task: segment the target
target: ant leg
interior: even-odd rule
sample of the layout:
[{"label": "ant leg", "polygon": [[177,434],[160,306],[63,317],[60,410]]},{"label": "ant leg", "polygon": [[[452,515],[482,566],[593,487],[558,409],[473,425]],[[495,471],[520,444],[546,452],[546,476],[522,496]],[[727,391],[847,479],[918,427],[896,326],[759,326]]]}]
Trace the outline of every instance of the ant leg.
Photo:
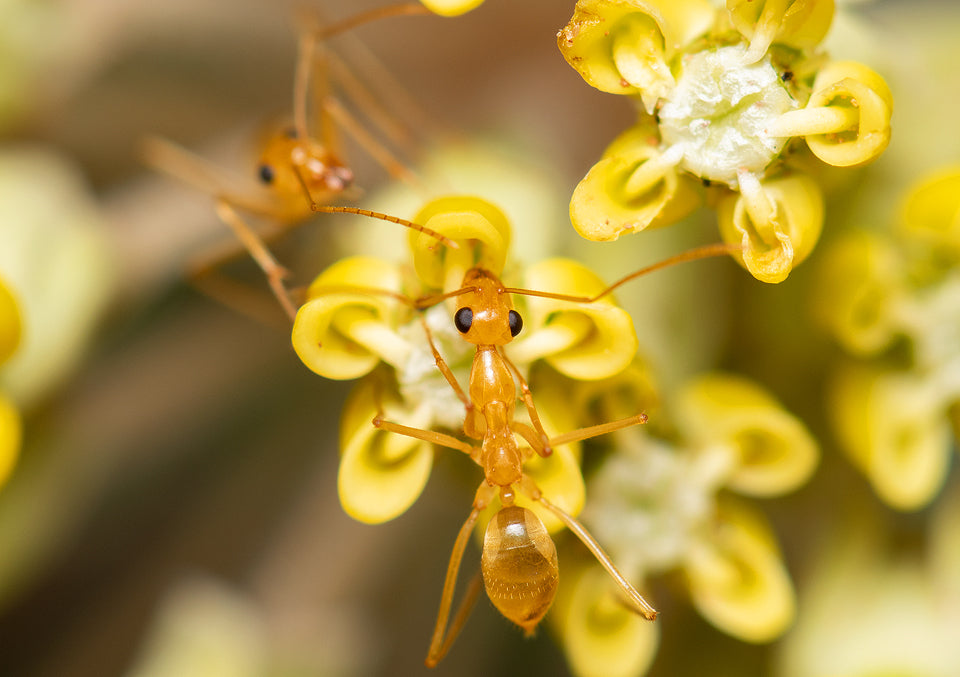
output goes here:
[{"label": "ant leg", "polygon": [[385,420],[379,414],[373,419],[372,423],[376,428],[418,439],[464,452],[472,457],[475,451],[474,447],[450,435],[434,431],[411,427]]},{"label": "ant leg", "polygon": [[497,490],[483,482],[477,490],[471,511],[458,533],[450,558],[435,626],[425,664],[429,667],[435,667],[452,644],[463,624],[479,592],[479,585],[472,583],[449,632],[445,639],[445,632],[455,589],[460,566],[466,545],[480,514],[489,504]]},{"label": "ant leg", "polygon": [[425,316],[421,314],[420,319],[429,345],[438,368],[466,409],[464,431],[467,436],[476,439],[482,438],[482,433],[476,419],[478,415],[471,400],[463,390],[452,371],[439,352],[436,346],[430,329],[426,322]]},{"label": "ant leg", "polygon": [[553,514],[572,532],[579,538],[614,580],[631,604],[632,610],[638,613],[648,620],[655,620],[657,612],[627,580],[619,571],[598,543],[580,522],[560,508],[547,500],[531,478],[525,475],[521,481],[524,490],[530,498],[540,503]]},{"label": "ant leg", "polygon": [[341,21],[322,28],[316,29],[313,33],[313,39],[321,41],[340,33],[350,30],[361,25],[392,16],[425,15],[433,13],[419,2],[409,2],[407,3],[398,3],[376,8],[362,12]]},{"label": "ant leg", "polygon": [[546,433],[540,420],[539,415],[534,404],[531,391],[526,381],[514,363],[500,349],[500,354],[514,373],[520,386],[523,399],[532,423],[533,427],[540,439],[540,445],[532,444],[539,455],[546,457],[552,453],[552,441]]},{"label": "ant leg", "polygon": [[260,237],[243,221],[232,207],[225,200],[218,200],[216,207],[216,212],[220,219],[231,228],[236,236],[248,251],[266,275],[269,285],[286,313],[291,320],[296,319],[297,309],[283,281],[289,276],[289,272],[278,263]]},{"label": "ant leg", "polygon": [[646,423],[648,418],[644,412],[640,414],[610,422],[582,428],[567,432],[554,437],[550,440],[553,445],[557,446],[587,439],[625,428]]},{"label": "ant leg", "polygon": [[328,97],[324,100],[322,108],[338,125],[354,138],[372,158],[386,170],[393,178],[404,181],[416,189],[423,190],[424,186],[417,175],[410,168],[405,165],[384,145],[375,139],[335,97]]}]

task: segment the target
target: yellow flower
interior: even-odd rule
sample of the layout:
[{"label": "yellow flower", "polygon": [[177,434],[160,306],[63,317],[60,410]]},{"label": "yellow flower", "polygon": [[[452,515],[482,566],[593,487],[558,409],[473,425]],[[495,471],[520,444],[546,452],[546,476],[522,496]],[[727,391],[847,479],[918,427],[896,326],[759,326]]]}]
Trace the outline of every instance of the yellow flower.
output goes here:
[{"label": "yellow flower", "polygon": [[[411,428],[462,431],[467,412],[438,368],[424,330],[425,324],[439,353],[465,391],[474,350],[455,329],[449,305],[438,303],[423,312],[414,310],[414,299],[461,289],[466,271],[478,265],[500,276],[504,268],[511,236],[509,223],[497,207],[475,197],[449,197],[429,202],[414,219],[458,243],[458,248],[438,246],[435,239],[411,232],[412,268],[365,257],[352,257],[339,261],[321,274],[308,289],[308,299],[297,313],[292,338],[298,356],[316,373],[331,378],[350,379],[368,375],[350,397],[341,425],[341,462],[338,486],[344,510],[359,520],[374,523],[392,519],[406,510],[421,493],[432,465],[433,445],[376,429],[370,424],[375,415]],[[544,360],[562,373],[580,379],[600,379],[626,369],[636,352],[637,342],[631,319],[609,296],[592,303],[513,294],[513,301],[523,320],[523,332],[504,351],[524,373],[534,361]],[[560,445],[548,459],[532,458],[523,466],[549,499],[574,516],[582,509],[584,490],[579,468],[579,445]],[[584,266],[566,259],[552,259],[508,273],[505,284],[515,281],[524,288],[577,297],[592,297],[607,285]],[[564,400],[553,397],[548,389],[531,385],[541,420],[550,435],[568,431],[573,416]],[[537,503],[532,505],[549,531],[560,529],[563,523]],[[382,361],[391,369],[376,369]]]},{"label": "yellow flower", "polygon": [[483,0],[421,0],[422,4],[431,11],[439,15],[451,17],[460,15],[468,12],[482,4]]},{"label": "yellow flower", "polygon": [[[21,424],[18,410],[8,398],[0,394],[0,487],[2,487],[14,467],[19,452],[21,437]],[[22,325],[18,303],[2,279],[0,277],[0,365],[12,356],[20,342]]]},{"label": "yellow flower", "polygon": [[860,361],[845,360],[835,371],[831,392],[833,423],[843,448],[885,502],[901,510],[917,510],[931,501],[941,489],[949,466],[952,421],[960,401],[960,272],[954,243],[959,201],[950,187],[957,183],[958,172],[952,169],[935,173],[915,186],[905,200],[900,225],[893,233],[853,233],[837,242],[826,258],[816,302],[820,319],[841,346]]},{"label": "yellow flower", "polygon": [[834,11],[833,0],[728,0],[724,9],[698,1],[580,0],[570,22],[557,38],[562,54],[588,83],[603,91],[637,97],[643,108],[638,124],[620,137],[577,185],[570,202],[571,221],[582,236],[595,241],[616,240],[621,234],[671,224],[697,207],[696,182],[701,180],[717,206],[721,233],[726,241],[744,246],[737,256],[755,278],[770,283],[781,282],[811,252],[819,237],[823,219],[821,188],[804,174],[806,161],[791,139],[802,137],[816,157],[834,166],[854,166],[874,160],[888,145],[893,101],[886,83],[877,73],[853,61],[831,62],[815,51],[829,29]]},{"label": "yellow flower", "polygon": [[[583,518],[628,576],[637,581],[670,571],[683,572],[692,602],[706,619],[725,632],[748,642],[768,642],[782,634],[794,617],[796,608],[793,587],[769,525],[759,511],[732,497],[727,491],[756,496],[777,496],[806,483],[817,460],[817,447],[805,427],[755,384],[738,377],[712,373],[692,381],[671,398],[645,428],[618,432],[612,450],[588,482],[589,501]],[[562,633],[569,660],[577,675],[611,674],[638,675],[646,669],[656,648],[656,635],[635,622],[624,608],[610,602],[597,573],[577,575],[573,587],[562,592],[553,626]],[[599,411],[602,418],[619,399],[650,398],[647,384],[630,393],[622,375],[605,381],[572,383],[566,388],[580,413]]]}]

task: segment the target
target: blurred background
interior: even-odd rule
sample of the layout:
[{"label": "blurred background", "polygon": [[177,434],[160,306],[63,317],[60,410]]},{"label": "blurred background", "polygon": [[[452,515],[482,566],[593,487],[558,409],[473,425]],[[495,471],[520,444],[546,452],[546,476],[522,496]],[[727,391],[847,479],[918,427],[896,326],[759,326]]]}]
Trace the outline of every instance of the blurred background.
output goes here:
[{"label": "blurred background", "polygon": [[[313,375],[293,353],[282,313],[272,305],[258,268],[240,257],[227,270],[250,283],[255,319],[199,294],[186,278],[192,263],[230,239],[208,196],[144,167],[137,148],[145,135],[162,135],[246,177],[263,122],[290,114],[299,11],[334,20],[379,3],[182,0],[2,0],[0,15],[0,265],[12,288],[29,287],[22,361],[5,364],[0,382],[24,415],[24,439],[17,468],[0,493],[0,675],[29,677],[191,674],[156,656],[166,640],[216,634],[235,659],[220,675],[420,675],[453,538],[468,512],[478,477],[464,461],[440,454],[426,492],[410,511],[385,525],[361,525],[342,513],[336,490],[338,416],[349,386]],[[667,605],[653,675],[802,675],[791,656],[808,654],[823,640],[804,626],[804,590],[826,586],[824,568],[848,529],[871,535],[861,561],[894,568],[934,597],[922,572],[932,548],[957,549],[956,472],[944,476],[944,489],[928,504],[906,512],[887,506],[838,450],[827,422],[823,383],[839,350],[811,318],[818,256],[843,227],[889,228],[912,181],[960,157],[954,118],[960,98],[956,37],[960,13],[954,2],[890,2],[841,3],[827,47],[836,58],[856,58],[885,75],[895,95],[893,141],[883,158],[833,185],[821,248],[782,285],[764,287],[724,260],[656,274],[623,293],[650,365],[666,385],[708,368],[725,368],[758,380],[807,424],[821,444],[822,462],[811,483],[791,496],[764,501],[801,599],[797,633],[769,646],[744,644],[708,626],[665,581],[652,595]],[[516,230],[515,255],[525,262],[560,253],[584,259],[610,279],[695,244],[716,240],[714,214],[703,208],[681,225],[604,244],[582,242],[569,225],[566,206],[573,188],[611,140],[635,120],[630,102],[587,87],[556,49],[555,34],[571,16],[574,2],[489,0],[462,18],[403,17],[365,26],[335,43],[350,63],[361,41],[426,112],[412,120],[423,154],[455,187],[503,200]],[[546,627],[529,641],[483,601],[436,674],[569,674],[562,652]],[[400,259],[403,234],[381,235],[352,217],[319,217],[275,246],[301,285],[345,252],[382,252]],[[390,177],[348,140],[344,150],[364,192],[357,203],[412,217],[418,197],[383,194]],[[960,674],[956,649],[936,644],[944,660],[907,666],[917,675]],[[472,144],[484,150],[443,154],[439,143]]]}]

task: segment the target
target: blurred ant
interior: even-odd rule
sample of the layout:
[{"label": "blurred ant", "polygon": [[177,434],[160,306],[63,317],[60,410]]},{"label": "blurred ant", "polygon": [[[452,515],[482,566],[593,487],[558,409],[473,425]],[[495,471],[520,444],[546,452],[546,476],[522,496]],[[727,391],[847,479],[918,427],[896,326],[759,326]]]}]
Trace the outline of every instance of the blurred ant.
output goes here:
[{"label": "blurred ant", "polygon": [[[416,177],[384,144],[379,141],[334,97],[327,92],[328,79],[334,78],[352,99],[360,102],[374,124],[387,136],[398,141],[400,134],[391,125],[390,115],[378,101],[333,53],[318,48],[325,39],[370,21],[391,16],[430,14],[429,10],[419,3],[407,3],[369,10],[327,27],[309,27],[300,34],[293,96],[293,125],[276,130],[264,140],[256,170],[260,187],[242,191],[230,187],[219,169],[202,158],[171,142],[155,137],[145,139],[142,149],[146,162],[153,167],[208,192],[216,198],[216,214],[233,232],[264,272],[272,291],[291,320],[295,317],[297,308],[284,281],[290,274],[277,261],[267,247],[262,236],[241,217],[237,210],[272,219],[279,225],[279,232],[303,221],[313,213],[345,213],[385,217],[359,208],[330,205],[337,197],[346,196],[353,185],[354,173],[341,159],[336,127],[345,131],[378,163],[395,178],[416,184]],[[449,246],[456,246],[451,240],[423,227],[398,218],[386,217],[395,223],[419,230]],[[318,121],[315,131],[308,124],[308,94],[311,90]],[[202,278],[216,263],[209,261],[198,269],[195,278]]]}]

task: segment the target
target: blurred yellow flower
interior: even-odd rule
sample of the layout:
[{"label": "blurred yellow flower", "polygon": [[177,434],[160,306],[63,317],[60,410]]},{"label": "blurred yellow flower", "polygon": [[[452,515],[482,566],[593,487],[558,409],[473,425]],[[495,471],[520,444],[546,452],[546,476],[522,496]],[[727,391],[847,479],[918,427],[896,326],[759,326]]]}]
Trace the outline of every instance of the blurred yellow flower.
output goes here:
[{"label": "blurred yellow flower", "polygon": [[[616,434],[616,444],[588,483],[589,502],[583,518],[628,574],[639,580],[669,571],[683,572],[692,602],[703,616],[723,631],[747,642],[767,642],[781,635],[792,621],[796,610],[793,588],[769,524],[758,510],[729,495],[730,491],[750,496],[775,496],[796,489],[809,479],[818,458],[817,445],[805,427],[756,384],[739,377],[716,373],[694,379],[667,401],[645,430],[629,429]],[[569,659],[578,675],[604,674],[607,669],[623,675],[640,675],[646,670],[656,649],[656,634],[631,620],[630,611],[597,591],[597,577],[583,574],[571,589],[563,590],[554,627],[561,632]],[[647,386],[633,390],[621,375],[612,380],[568,386],[589,393],[594,407],[580,407],[581,414],[635,397],[650,398]],[[589,597],[578,588],[592,586]]]},{"label": "blurred yellow flower", "polygon": [[951,413],[960,401],[960,270],[954,242],[960,203],[952,187],[960,185],[960,172],[956,168],[936,173],[916,184],[906,197],[899,226],[893,232],[868,234],[856,231],[839,240],[825,258],[815,305],[823,324],[842,347],[860,361],[835,368],[830,400],[832,420],[843,448],[885,501],[901,510],[918,510],[937,495],[948,471],[951,443]]}]

